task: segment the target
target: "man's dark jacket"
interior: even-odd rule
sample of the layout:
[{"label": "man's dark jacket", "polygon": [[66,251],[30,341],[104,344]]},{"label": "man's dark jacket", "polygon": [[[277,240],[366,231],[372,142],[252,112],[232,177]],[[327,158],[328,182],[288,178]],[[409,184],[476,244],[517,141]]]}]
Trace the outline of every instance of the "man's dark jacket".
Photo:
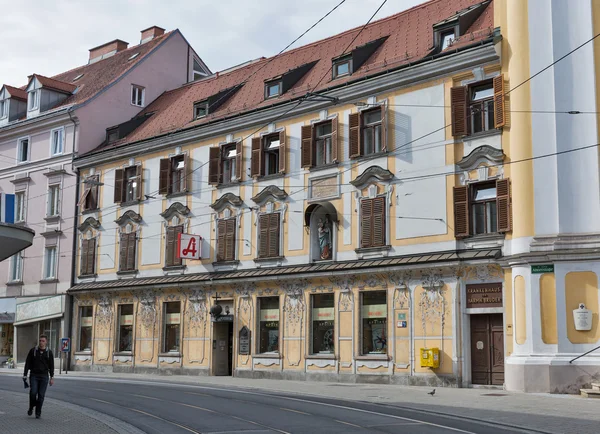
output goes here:
[{"label": "man's dark jacket", "polygon": [[37,376],[49,376],[52,378],[54,375],[54,357],[52,351],[47,348],[43,350],[36,346],[30,350],[26,359],[24,374],[25,378],[30,370],[31,374]]}]

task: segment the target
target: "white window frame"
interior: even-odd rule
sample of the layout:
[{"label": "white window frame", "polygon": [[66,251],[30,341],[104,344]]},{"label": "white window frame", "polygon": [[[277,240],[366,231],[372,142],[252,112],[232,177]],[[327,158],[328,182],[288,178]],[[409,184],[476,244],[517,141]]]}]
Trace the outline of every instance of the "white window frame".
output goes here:
[{"label": "white window frame", "polygon": [[[9,270],[9,277],[8,282],[22,282],[23,276],[23,252],[19,252],[11,257],[10,265]],[[15,273],[14,270],[17,263],[19,268],[17,275],[17,279],[13,277]]]},{"label": "white window frame", "polygon": [[[18,138],[17,143],[17,157],[16,159],[18,164],[20,164],[29,163],[31,158],[31,138],[30,136],[26,136],[24,137]],[[22,142],[24,141],[26,140],[28,144],[27,151],[27,159],[22,161],[19,159],[21,155],[22,146]]]},{"label": "white window frame", "polygon": [[5,100],[0,100],[0,119],[5,119],[8,115],[8,109],[7,111],[8,105],[8,99],[3,99]]},{"label": "white window frame", "polygon": [[37,89],[29,92],[27,104],[28,104],[28,111],[33,111],[38,109],[39,107],[40,91],[41,90]]},{"label": "white window frame", "polygon": [[[145,87],[138,85],[132,84],[131,89],[131,105],[138,107],[144,107],[145,105]],[[139,95],[137,94],[141,91],[141,105],[137,103]],[[135,94],[135,99],[134,97]]]},{"label": "white window frame", "polygon": [[[24,222],[26,219],[26,190],[24,190],[15,192],[15,222],[18,223]],[[22,202],[19,207],[19,197],[22,197]]]},{"label": "white window frame", "polygon": [[[60,200],[61,184],[49,184],[48,186],[47,201],[46,216],[51,217],[60,216]],[[56,196],[52,197],[51,193],[54,188],[56,188]],[[54,207],[54,213],[51,213],[51,207]]]},{"label": "white window frame", "polygon": [[[52,246],[45,246],[44,256],[43,277],[44,280],[49,280],[58,278],[57,276],[58,248],[57,244]],[[52,251],[54,252],[51,259],[50,252]]]},{"label": "white window frame", "polygon": [[[64,127],[60,127],[58,128],[52,129],[50,135],[50,155],[53,156],[61,155],[64,153],[65,131]],[[54,137],[55,133],[59,133],[60,141],[60,148],[58,152],[54,152]]]}]

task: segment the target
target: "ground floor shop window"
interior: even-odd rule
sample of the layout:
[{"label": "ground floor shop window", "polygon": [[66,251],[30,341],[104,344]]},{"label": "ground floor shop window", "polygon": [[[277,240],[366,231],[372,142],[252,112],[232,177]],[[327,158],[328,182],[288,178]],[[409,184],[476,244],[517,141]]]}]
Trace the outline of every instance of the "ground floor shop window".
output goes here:
[{"label": "ground floor shop window", "polygon": [[59,352],[59,347],[60,331],[61,319],[51,319],[40,323],[39,335],[44,334],[48,337],[48,342],[47,346],[58,358]]},{"label": "ground floor shop window", "polygon": [[133,332],[133,304],[127,304],[125,305],[119,305],[119,317],[118,338],[117,347],[119,352],[132,352]]},{"label": "ground floor shop window", "polygon": [[311,354],[334,354],[334,325],[335,321],[334,310],[334,294],[315,294],[311,296],[312,307],[311,348]]},{"label": "ground floor shop window", "polygon": [[259,330],[260,334],[259,353],[279,353],[279,297],[263,297],[258,299],[260,318]]},{"label": "ground floor shop window", "polygon": [[180,302],[168,302],[164,304],[164,321],[163,350],[164,353],[173,352],[179,353],[180,349],[180,325],[181,319],[180,306]]},{"label": "ground floor shop window", "polygon": [[79,345],[78,351],[92,351],[92,336],[93,314],[93,306],[81,306],[80,309],[80,322]]},{"label": "ground floor shop window", "polygon": [[387,354],[387,296],[386,291],[369,291],[361,294],[361,317],[362,355],[377,354]]}]

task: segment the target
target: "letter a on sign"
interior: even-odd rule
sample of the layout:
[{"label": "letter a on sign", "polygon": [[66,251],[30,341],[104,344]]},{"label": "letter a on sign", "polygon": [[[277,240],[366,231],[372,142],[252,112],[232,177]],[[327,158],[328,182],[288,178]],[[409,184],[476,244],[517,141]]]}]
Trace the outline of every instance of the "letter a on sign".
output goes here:
[{"label": "letter a on sign", "polygon": [[179,234],[178,239],[178,257],[184,259],[201,259],[202,243],[202,237],[198,235],[186,234]]}]

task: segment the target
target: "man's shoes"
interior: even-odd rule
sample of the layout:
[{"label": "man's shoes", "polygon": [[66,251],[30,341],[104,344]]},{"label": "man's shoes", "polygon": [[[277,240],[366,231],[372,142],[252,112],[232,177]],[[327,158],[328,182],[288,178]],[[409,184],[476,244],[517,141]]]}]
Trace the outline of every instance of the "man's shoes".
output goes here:
[{"label": "man's shoes", "polygon": [[27,412],[28,416],[31,416],[33,414],[33,410],[31,407]]},{"label": "man's shoes", "polygon": [[36,412],[35,418],[38,419],[41,417],[41,414],[37,414]]}]

